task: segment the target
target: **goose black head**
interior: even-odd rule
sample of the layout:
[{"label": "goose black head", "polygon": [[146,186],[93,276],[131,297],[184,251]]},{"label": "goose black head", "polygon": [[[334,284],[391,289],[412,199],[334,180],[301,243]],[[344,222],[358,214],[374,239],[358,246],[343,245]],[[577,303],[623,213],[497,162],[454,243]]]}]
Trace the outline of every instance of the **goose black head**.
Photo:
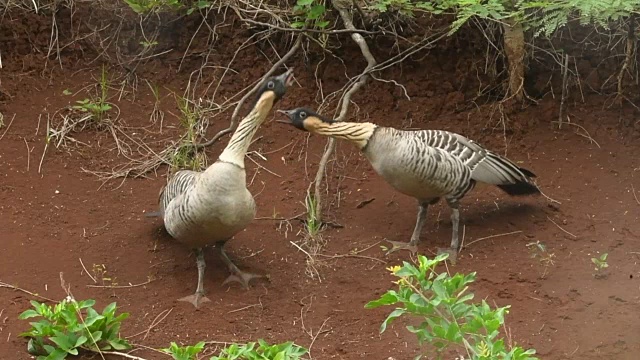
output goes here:
[{"label": "goose black head", "polygon": [[315,130],[316,130],[324,124],[330,124],[335,122],[335,121],[322,116],[318,114],[312,110],[307,108],[298,108],[291,110],[279,110],[277,111],[284,114],[288,117],[289,121],[278,121],[285,123],[290,124],[297,128],[301,130],[313,132]]},{"label": "goose black head", "polygon": [[262,97],[267,94],[274,96],[274,104],[284,96],[286,92],[288,87],[293,84],[293,68],[289,68],[286,72],[280,75],[276,76],[272,76],[264,80],[260,87],[258,88],[256,100],[253,102],[255,103]]}]

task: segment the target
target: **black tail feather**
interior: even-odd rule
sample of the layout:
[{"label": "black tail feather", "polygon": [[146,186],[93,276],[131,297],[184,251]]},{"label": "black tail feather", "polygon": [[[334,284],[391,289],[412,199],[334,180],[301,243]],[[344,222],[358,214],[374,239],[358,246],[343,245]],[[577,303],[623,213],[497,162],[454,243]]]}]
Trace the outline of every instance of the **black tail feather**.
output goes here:
[{"label": "black tail feather", "polygon": [[522,173],[531,178],[536,178],[536,175],[534,173],[527,169],[519,167],[519,169]]},{"label": "black tail feather", "polygon": [[502,190],[512,196],[521,196],[526,195],[539,194],[540,192],[539,188],[535,185],[531,183],[525,182],[517,182],[519,183],[502,185],[496,185]]}]

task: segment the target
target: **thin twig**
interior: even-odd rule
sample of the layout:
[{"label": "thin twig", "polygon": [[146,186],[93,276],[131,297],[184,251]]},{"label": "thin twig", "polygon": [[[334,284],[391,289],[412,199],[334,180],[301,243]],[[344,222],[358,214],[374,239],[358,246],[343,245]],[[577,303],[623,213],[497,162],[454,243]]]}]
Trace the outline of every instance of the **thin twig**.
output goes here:
[{"label": "thin twig", "polygon": [[631,184],[632,189],[632,193],[637,204],[640,205],[640,202],[636,194],[636,192],[633,184]]},{"label": "thin twig", "polygon": [[558,224],[550,218],[547,215],[547,219],[550,221],[562,231],[571,236],[574,238],[577,238],[577,236],[568,231],[564,229]]},{"label": "thin twig", "polygon": [[[554,202],[561,205],[562,204],[561,202],[550,197],[544,193],[536,183],[536,188],[537,186],[540,191],[540,192],[545,198],[551,202]],[[534,182],[535,184],[535,181]]]},{"label": "thin twig", "polygon": [[102,354],[119,356],[122,357],[130,359],[139,360],[148,360],[145,358],[139,357],[125,353],[114,351],[102,351]]},{"label": "thin twig", "polygon": [[30,150],[29,146],[25,137],[23,137],[24,142],[27,149],[27,172],[29,172],[30,168]]},{"label": "thin twig", "polygon": [[94,288],[103,288],[120,289],[138,287],[146,285],[150,283],[156,279],[150,278],[145,282],[137,284],[125,285],[86,285],[87,287]]},{"label": "thin twig", "polygon": [[[562,122],[565,124],[571,125],[577,127],[585,132],[587,134],[580,134],[578,131],[574,132],[578,135],[583,137],[587,139],[591,142],[595,144],[598,148],[602,148],[596,140],[592,138],[588,131],[582,126],[578,124],[571,122],[570,118],[567,114],[567,122]],[[555,120],[554,123],[558,123]]]},{"label": "thin twig", "polygon": [[322,256],[322,257],[334,259],[341,258],[361,258],[365,259],[372,260],[382,263],[386,263],[386,261],[373,257],[370,256],[360,255],[361,253],[366,251],[372,248],[380,243],[380,241],[377,242],[361,250],[355,251],[350,252],[352,253],[342,254],[331,255],[321,254],[317,254],[318,256]]},{"label": "thin twig", "polygon": [[10,128],[16,116],[16,114],[14,114],[12,118],[7,127],[3,133],[0,137],[0,139],[1,141],[6,134]]},{"label": "thin twig", "polygon": [[228,310],[228,314],[238,312],[249,309],[254,307],[261,306],[263,305],[259,304],[253,304],[251,305],[245,306],[241,308],[236,309],[229,311]]},{"label": "thin twig", "polygon": [[318,336],[323,333],[326,332],[331,331],[329,330],[322,331],[324,330],[322,330],[324,327],[326,323],[330,318],[331,317],[327,317],[323,322],[315,335],[312,336],[312,339],[308,349],[309,356],[311,359],[311,350]]},{"label": "thin twig", "polygon": [[[523,232],[519,230],[517,231],[509,232],[507,233],[497,234],[481,238],[477,239],[466,244],[465,248],[477,242],[493,238],[521,233]],[[461,246],[460,251],[462,251],[462,247]]]},{"label": "thin twig", "polygon": [[79,263],[80,261],[81,265],[85,272],[91,279],[94,283],[97,283],[97,281],[87,270],[81,258],[79,258]]},{"label": "thin twig", "polygon": [[46,297],[37,294],[10,284],[0,281],[0,288],[7,288],[22,292],[35,297],[48,301],[52,302],[56,302],[56,301]]},{"label": "thin twig", "polygon": [[164,310],[157,315],[153,320],[148,328],[142,331],[132,335],[126,337],[126,339],[128,339],[144,334],[143,340],[146,339],[146,338],[151,330],[158,325],[172,312],[173,308],[169,308]]},{"label": "thin twig", "polygon": [[282,177],[282,176],[272,171],[261,165],[254,160],[249,156],[246,157],[255,164],[255,165],[269,173],[277,177]]}]

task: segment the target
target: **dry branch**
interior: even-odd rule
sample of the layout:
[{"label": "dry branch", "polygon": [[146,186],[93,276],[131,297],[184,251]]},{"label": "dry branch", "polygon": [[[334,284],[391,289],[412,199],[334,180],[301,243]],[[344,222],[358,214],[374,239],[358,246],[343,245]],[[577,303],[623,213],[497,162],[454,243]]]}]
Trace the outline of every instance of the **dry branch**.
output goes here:
[{"label": "dry branch", "polygon": [[[369,73],[377,64],[365,40],[360,33],[352,32],[351,37],[360,49],[367,62],[367,65],[363,72],[357,77],[357,81],[353,82],[342,98],[341,101],[341,109],[336,121],[344,121],[348,111],[351,98],[361,87],[365,85],[369,78]],[[329,138],[325,151],[321,159],[317,173],[314,181],[315,187],[314,195],[316,203],[316,207],[315,214],[320,221],[323,221],[322,212],[322,199],[321,186],[329,159],[332,154],[335,147],[335,139]],[[352,14],[346,9],[352,2],[345,0],[333,0],[332,5],[339,13],[345,28],[353,31],[356,30],[352,20]]]},{"label": "dry branch", "polygon": [[265,79],[270,76],[283,64],[299,49],[302,39],[302,35],[298,35],[294,44],[282,58],[272,66],[270,70],[264,75],[262,80],[255,85],[252,89],[243,96],[236,106],[232,115],[231,118],[229,127],[220,131],[216,135],[206,142],[195,145],[195,149],[201,149],[209,146],[216,142],[221,137],[232,132],[237,124],[237,117],[240,110],[245,101],[252,95],[254,94]]}]

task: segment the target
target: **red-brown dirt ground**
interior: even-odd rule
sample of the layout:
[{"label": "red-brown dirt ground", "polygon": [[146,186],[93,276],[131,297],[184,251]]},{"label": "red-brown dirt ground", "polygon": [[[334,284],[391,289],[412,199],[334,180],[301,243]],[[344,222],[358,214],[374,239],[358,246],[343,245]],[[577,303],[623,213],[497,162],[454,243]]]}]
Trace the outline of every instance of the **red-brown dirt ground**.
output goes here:
[{"label": "red-brown dirt ground", "polygon": [[[246,342],[263,338],[273,342],[291,340],[310,348],[313,359],[410,359],[417,354],[418,343],[399,320],[381,335],[378,329],[391,308],[366,310],[363,305],[394,286],[387,268],[410,258],[406,251],[384,256],[384,239],[407,241],[415,224],[416,201],[399,194],[374,173],[367,161],[349,143],[339,142],[335,160],[328,165],[331,187],[329,217],[345,227],[322,232],[326,245],[318,259],[319,280],[307,276],[306,256],[291,243],[300,241],[302,225],[294,220],[288,226],[272,218],[289,218],[304,212],[304,197],[325,145],[325,139],[304,134],[269,117],[251,149],[264,155],[247,162],[247,173],[258,207],[258,219],[226,245],[240,267],[271,274],[271,282],[256,282],[250,290],[221,285],[228,273],[213,252],[208,252],[205,285],[211,302],[198,309],[175,299],[193,293],[197,281],[194,255],[163,232],[160,220],[144,217],[145,211],[156,211],[158,191],[165,182],[164,167],[144,178],[111,181],[104,184],[84,170],[106,170],[126,160],[115,152],[111,133],[91,129],[72,136],[88,145],[69,145],[66,149],[50,146],[38,171],[44,148],[47,116],[84,97],[63,95],[65,88],[75,92],[96,82],[100,64],[71,61],[44,75],[31,52],[0,46],[5,67],[0,72],[1,108],[5,125],[0,131],[0,281],[58,301],[66,296],[60,285],[61,272],[76,299],[95,299],[99,308],[115,300],[120,311],[131,313],[121,331],[134,343],[159,349],[171,342]],[[512,123],[522,124],[517,131],[504,133],[489,109],[469,107],[463,95],[450,85],[455,63],[425,61],[390,70],[387,75],[406,86],[410,101],[391,83],[371,82],[353,99],[359,109],[356,119],[396,127],[443,129],[461,133],[501,153],[506,149],[510,158],[536,173],[539,186],[548,197],[510,198],[495,188],[478,187],[464,199],[461,213],[465,227],[465,246],[451,272],[478,272],[471,290],[492,304],[512,306],[506,322],[513,342],[536,349],[541,359],[636,359],[640,349],[640,268],[638,179],[640,146],[636,134],[619,121],[634,123],[636,114],[629,108],[608,108],[608,97],[587,94],[585,101],[570,101],[568,111],[572,121],[584,128],[597,143],[577,134],[575,125],[552,130],[548,122],[557,119],[559,101],[549,96],[536,105],[509,114]],[[160,83],[166,130],[162,135],[148,120],[155,101],[145,84],[140,84],[136,95],[118,99],[114,89],[110,99],[118,106],[127,133],[141,132],[148,141],[177,138],[177,110],[170,90],[182,94],[190,71],[167,76],[161,62],[148,63],[149,80]],[[7,288],[0,288],[0,359],[29,359],[25,339],[17,336],[29,326],[17,317],[35,297]],[[296,67],[296,84],[275,108],[314,107],[316,91],[314,73],[299,57],[290,64]],[[419,250],[428,256],[449,243],[451,227],[447,205],[432,206]],[[256,79],[271,67],[257,51],[245,53],[222,96],[230,96]],[[322,75],[327,88],[338,88],[345,80],[340,62],[329,63]],[[547,267],[531,254],[530,242],[541,241],[555,262]],[[607,276],[596,279],[591,258],[609,253]],[[94,266],[104,266],[108,279],[95,284],[82,265],[93,275]],[[227,142],[227,136],[206,151],[211,164]],[[209,136],[226,126],[230,110],[210,126]],[[150,349],[134,353],[149,359],[169,358]],[[147,333],[157,315],[169,311],[168,315]],[[363,62],[359,59],[349,66],[354,75]],[[366,207],[357,205],[374,198]],[[95,287],[115,283],[119,287]]]}]

